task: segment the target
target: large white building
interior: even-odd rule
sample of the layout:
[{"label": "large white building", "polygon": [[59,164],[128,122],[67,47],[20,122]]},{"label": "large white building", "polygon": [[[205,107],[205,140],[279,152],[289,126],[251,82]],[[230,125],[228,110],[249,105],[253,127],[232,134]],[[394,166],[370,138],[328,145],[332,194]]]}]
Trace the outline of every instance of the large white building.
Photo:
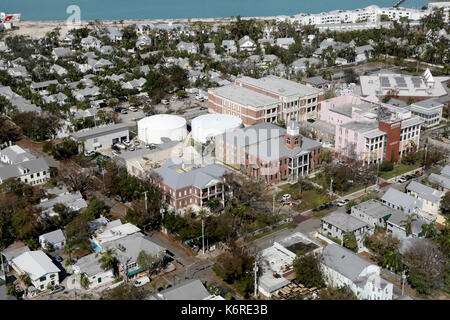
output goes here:
[{"label": "large white building", "polygon": [[138,136],[140,140],[148,144],[159,144],[163,143],[162,138],[167,138],[174,141],[182,141],[187,135],[186,121],[183,117],[167,114],[160,114],[147,117],[137,122],[138,130]]},{"label": "large white building", "polygon": [[321,268],[327,285],[335,287],[339,287],[348,286],[360,300],[392,300],[393,292],[393,284],[380,277],[381,267],[374,264],[347,249],[336,244],[331,244],[323,249],[321,264]]}]

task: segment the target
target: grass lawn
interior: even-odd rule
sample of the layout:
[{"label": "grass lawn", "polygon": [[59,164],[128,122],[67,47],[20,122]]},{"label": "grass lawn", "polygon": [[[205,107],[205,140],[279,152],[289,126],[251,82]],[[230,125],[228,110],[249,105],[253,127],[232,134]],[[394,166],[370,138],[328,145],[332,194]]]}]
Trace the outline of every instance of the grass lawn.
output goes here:
[{"label": "grass lawn", "polygon": [[381,178],[386,180],[413,170],[418,168],[421,167],[421,164],[407,165],[401,163],[397,165],[395,165],[393,170],[388,172],[380,172],[380,176]]},{"label": "grass lawn", "polygon": [[271,234],[287,228],[291,226],[294,226],[292,222],[288,222],[288,223],[283,224],[273,229],[262,233],[257,235],[258,236],[253,237],[253,240],[259,239]]},{"label": "grass lawn", "polygon": [[[297,205],[297,211],[302,212],[311,209],[320,205],[326,203],[335,199],[335,198],[327,194],[324,194],[320,189],[312,188],[314,189],[306,190],[304,189],[300,199],[301,199],[300,205]],[[299,193],[299,189],[298,182],[294,184],[289,184],[281,185],[280,188],[282,191],[277,194],[277,199],[281,199],[283,195],[287,193],[293,195]],[[295,200],[291,198],[291,200]]]},{"label": "grass lawn", "polygon": [[[333,184],[334,186],[333,185],[334,192],[342,196],[345,195],[350,194],[354,192],[358,191],[365,188],[366,187],[365,185],[357,184],[352,185],[348,190],[344,191],[340,191],[336,192],[335,188],[335,184]],[[328,187],[329,181],[326,183],[324,174],[320,178],[318,177],[317,176],[312,179],[312,181],[322,186],[327,187]]]}]

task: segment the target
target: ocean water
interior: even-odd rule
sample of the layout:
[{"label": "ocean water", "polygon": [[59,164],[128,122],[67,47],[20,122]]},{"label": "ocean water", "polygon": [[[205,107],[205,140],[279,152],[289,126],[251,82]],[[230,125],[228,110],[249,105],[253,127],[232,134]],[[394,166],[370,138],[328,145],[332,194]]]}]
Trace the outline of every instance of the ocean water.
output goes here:
[{"label": "ocean water", "polygon": [[[81,20],[87,20],[154,19],[203,18],[239,16],[265,16],[288,15],[303,13],[317,13],[340,9],[346,10],[366,7],[373,4],[382,7],[390,7],[398,0],[273,0],[1,0],[0,11],[8,13],[22,13],[21,21],[36,20],[66,20],[73,12],[66,12],[70,5],[79,5]],[[419,8],[426,4],[425,0],[407,0],[401,5],[404,7]]]}]

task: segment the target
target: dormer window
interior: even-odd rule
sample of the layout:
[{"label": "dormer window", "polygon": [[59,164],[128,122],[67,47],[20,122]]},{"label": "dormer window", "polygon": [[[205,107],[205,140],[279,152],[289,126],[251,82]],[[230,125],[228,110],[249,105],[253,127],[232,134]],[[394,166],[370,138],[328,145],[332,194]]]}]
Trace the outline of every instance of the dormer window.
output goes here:
[{"label": "dormer window", "polygon": [[300,144],[299,143],[299,139],[300,138],[296,137],[294,143],[296,145]]},{"label": "dormer window", "polygon": [[290,144],[291,142],[290,138],[288,137],[286,140],[287,144]]}]

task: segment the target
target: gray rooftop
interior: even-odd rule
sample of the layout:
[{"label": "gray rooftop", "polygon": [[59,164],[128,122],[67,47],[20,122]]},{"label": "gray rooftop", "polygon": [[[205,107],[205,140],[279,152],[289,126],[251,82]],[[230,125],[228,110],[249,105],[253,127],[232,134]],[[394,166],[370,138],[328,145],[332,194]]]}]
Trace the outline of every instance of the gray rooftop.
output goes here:
[{"label": "gray rooftop", "polygon": [[15,258],[16,257],[20,256],[22,253],[30,251],[29,247],[24,244],[25,243],[19,242],[15,242],[6,248],[1,252],[5,258],[8,262]]},{"label": "gray rooftop", "polygon": [[245,105],[249,106],[258,107],[262,107],[277,104],[279,103],[279,100],[265,95],[243,87],[238,86],[234,84],[228,85],[211,90],[214,94],[226,99]]},{"label": "gray rooftop", "polygon": [[101,267],[101,262],[100,264],[99,260],[101,257],[101,255],[97,253],[93,253],[79,259],[74,265],[75,266],[79,268],[82,273],[86,273],[89,276],[94,276],[105,271]]},{"label": "gray rooftop", "polygon": [[52,244],[56,244],[65,241],[66,239],[62,230],[61,229],[57,229],[57,230],[47,233],[41,235],[40,237],[42,237],[46,240]]},{"label": "gray rooftop", "polygon": [[26,150],[17,145],[13,145],[0,150],[0,155],[3,156],[7,157],[12,164],[17,164],[22,162],[31,160],[36,159],[36,156],[35,156]]},{"label": "gray rooftop", "polygon": [[426,99],[415,103],[411,105],[412,107],[417,106],[421,108],[430,109],[430,108],[443,107],[443,104],[436,99]]},{"label": "gray rooftop", "polygon": [[200,280],[196,279],[191,279],[193,280],[188,280],[182,283],[168,289],[162,291],[154,297],[157,299],[166,300],[202,300],[210,296],[210,294]]},{"label": "gray rooftop", "polygon": [[[165,248],[155,243],[141,233],[137,232],[121,238],[109,242],[105,244],[105,248],[113,248],[115,251],[115,255],[119,261],[123,264],[127,264],[131,261],[136,261],[141,251],[145,251],[147,254],[154,256],[159,256],[161,252],[165,252],[167,250]],[[125,249],[122,251],[119,246]]]},{"label": "gray rooftop", "polygon": [[441,198],[443,194],[443,192],[422,184],[415,181],[413,181],[405,188],[409,191],[416,193],[419,197],[435,203],[440,201]]},{"label": "gray rooftop", "polygon": [[421,200],[415,198],[394,188],[390,187],[382,197],[382,201],[392,204],[399,207],[403,208],[403,210],[410,210],[414,211],[416,207],[417,208],[421,208],[422,207],[421,202],[422,204]]},{"label": "gray rooftop", "polygon": [[431,173],[428,179],[430,182],[439,184],[442,187],[448,189],[450,189],[450,177],[440,174],[442,175],[440,175],[433,173]]},{"label": "gray rooftop", "polygon": [[354,253],[350,250],[336,244],[329,244],[323,249],[322,256],[322,263],[353,281],[357,280],[363,270],[372,264],[367,260]]},{"label": "gray rooftop", "polygon": [[302,80],[302,81],[313,84],[318,85],[330,83],[330,81],[325,79],[321,76],[316,76],[308,78]]},{"label": "gray rooftop", "polygon": [[[31,160],[27,161],[14,165],[7,165],[3,167],[0,167],[0,179],[5,180],[9,178],[17,178],[26,175],[32,174],[50,169],[47,163],[44,158],[38,158]],[[22,174],[18,168],[25,168],[29,169],[29,172]]]},{"label": "gray rooftop", "polygon": [[96,127],[91,129],[78,131],[78,132],[71,133],[71,136],[77,140],[79,140],[83,138],[88,139],[90,139],[108,134],[111,134],[129,130],[128,124],[126,123],[117,123],[119,124],[115,124],[106,126]]},{"label": "gray rooftop", "polygon": [[245,76],[235,80],[242,83],[282,96],[304,96],[320,94],[322,90],[312,87],[300,84],[294,81],[288,80],[276,76],[271,75],[258,79]]},{"label": "gray rooftop", "polygon": [[191,169],[190,171],[184,172],[178,172],[172,169],[165,167],[155,170],[155,171],[162,179],[163,183],[175,190],[181,189],[190,186],[195,186],[199,188],[202,188],[207,185],[210,181],[215,180],[222,181],[221,177],[226,174],[232,171],[223,166],[218,164],[211,164],[204,167]]},{"label": "gray rooftop", "polygon": [[364,227],[368,224],[359,219],[345,213],[335,211],[324,217],[321,220],[334,226],[346,232],[352,232],[359,229]]},{"label": "gray rooftop", "polygon": [[399,211],[385,205],[379,201],[374,199],[369,200],[361,203],[351,208],[353,214],[353,210],[358,210],[363,212],[367,215],[377,219],[384,218],[399,212]]}]

